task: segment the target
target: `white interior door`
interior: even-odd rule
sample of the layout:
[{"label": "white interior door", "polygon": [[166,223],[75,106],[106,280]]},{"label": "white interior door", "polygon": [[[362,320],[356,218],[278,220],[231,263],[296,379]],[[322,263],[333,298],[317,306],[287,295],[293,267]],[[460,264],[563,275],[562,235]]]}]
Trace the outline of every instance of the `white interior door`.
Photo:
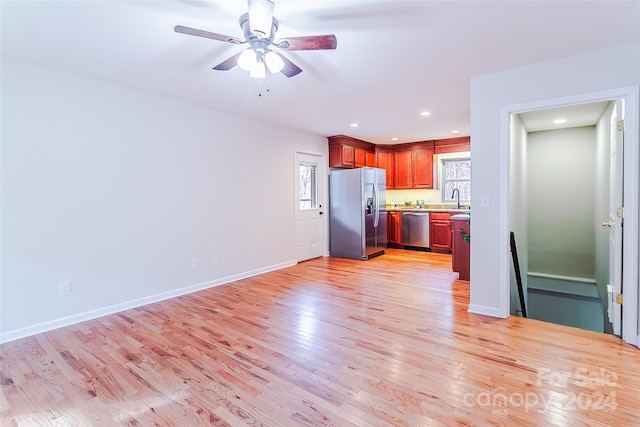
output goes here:
[{"label": "white interior door", "polygon": [[296,157],[296,181],[297,185],[296,196],[296,257],[298,262],[318,257],[323,256],[324,214],[325,210],[323,206],[326,175],[321,156],[297,152]]},{"label": "white interior door", "polygon": [[610,174],[610,195],[609,218],[603,225],[609,227],[610,232],[609,241],[609,274],[608,295],[608,317],[613,326],[614,334],[620,336],[622,328],[621,306],[616,300],[616,295],[622,294],[622,242],[623,230],[622,226],[623,220],[622,216],[623,198],[623,142],[624,132],[618,128],[618,122],[623,119],[623,100],[617,100],[611,119]]}]

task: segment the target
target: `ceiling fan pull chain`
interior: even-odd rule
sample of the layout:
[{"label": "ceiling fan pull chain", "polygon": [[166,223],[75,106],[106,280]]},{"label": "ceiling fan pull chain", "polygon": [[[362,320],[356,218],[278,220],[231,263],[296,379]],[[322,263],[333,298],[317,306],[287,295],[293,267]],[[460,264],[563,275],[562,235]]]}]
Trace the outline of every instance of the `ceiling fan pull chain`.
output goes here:
[{"label": "ceiling fan pull chain", "polygon": [[[268,71],[264,79],[260,79],[259,84],[264,84],[265,88],[265,92],[268,93],[270,92],[270,76]],[[260,90],[258,94],[258,97],[262,97],[262,90]]]}]

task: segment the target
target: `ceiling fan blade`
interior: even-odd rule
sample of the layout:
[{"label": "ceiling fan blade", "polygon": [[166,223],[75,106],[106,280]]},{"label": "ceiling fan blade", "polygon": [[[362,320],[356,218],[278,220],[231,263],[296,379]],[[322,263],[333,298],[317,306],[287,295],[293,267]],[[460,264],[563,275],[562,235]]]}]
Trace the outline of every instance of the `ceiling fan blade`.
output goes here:
[{"label": "ceiling fan blade", "polygon": [[234,37],[224,35],[220,34],[197,29],[178,25],[174,27],[174,32],[190,35],[222,41],[236,44],[240,44],[245,43],[240,40]]},{"label": "ceiling fan blade", "polygon": [[236,54],[227,59],[213,68],[215,70],[220,70],[225,71],[230,69],[237,65],[238,58],[239,58],[242,53],[243,52],[240,52]]},{"label": "ceiling fan blade", "polygon": [[280,54],[276,52],[282,59],[284,63],[284,67],[283,68],[280,72],[286,76],[288,77],[292,77],[302,72],[302,69],[300,68],[292,62],[287,58]]},{"label": "ceiling fan blade", "polygon": [[279,40],[276,46],[282,49],[290,51],[301,50],[323,50],[336,49],[337,45],[337,40],[334,34],[328,35],[308,36],[290,37]]}]

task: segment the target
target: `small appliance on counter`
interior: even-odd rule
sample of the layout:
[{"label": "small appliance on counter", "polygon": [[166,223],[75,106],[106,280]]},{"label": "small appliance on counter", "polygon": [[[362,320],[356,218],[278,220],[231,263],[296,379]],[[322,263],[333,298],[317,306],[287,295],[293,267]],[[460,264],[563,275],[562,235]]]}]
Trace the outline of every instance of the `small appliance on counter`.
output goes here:
[{"label": "small appliance on counter", "polygon": [[387,245],[386,210],[386,173],[384,169],[367,167],[352,169],[331,169],[329,178],[330,184],[330,250],[331,256],[364,260],[385,253]]}]

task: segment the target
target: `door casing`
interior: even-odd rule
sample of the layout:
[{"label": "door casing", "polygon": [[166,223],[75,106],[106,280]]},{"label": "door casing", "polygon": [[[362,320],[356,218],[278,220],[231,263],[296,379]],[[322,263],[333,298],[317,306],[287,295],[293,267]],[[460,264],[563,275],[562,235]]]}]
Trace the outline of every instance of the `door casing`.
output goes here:
[{"label": "door casing", "polygon": [[624,272],[622,278],[624,305],[622,320],[622,336],[623,340],[636,346],[640,346],[640,337],[638,313],[640,304],[638,298],[639,223],[638,215],[640,179],[638,167],[640,163],[639,134],[639,124],[637,119],[640,115],[639,86],[630,86],[621,88],[582,94],[501,107],[500,165],[500,187],[499,191],[500,205],[499,213],[500,223],[499,239],[505,249],[499,254],[500,288],[499,312],[501,317],[507,318],[510,313],[510,267],[509,238],[510,225],[509,221],[510,127],[511,115],[539,109],[555,108],[574,104],[621,99],[625,99],[625,131],[624,164],[624,208],[626,212],[623,233],[624,248],[623,257]]},{"label": "door casing", "polygon": [[317,173],[317,177],[318,193],[317,197],[320,208],[319,209],[322,213],[320,217],[321,230],[320,232],[322,249],[321,256],[328,256],[328,202],[327,204],[328,190],[327,157],[325,153],[320,153],[302,149],[296,149],[294,157],[294,177],[293,181],[294,189],[294,240],[296,261],[300,261],[299,247],[298,214],[299,210],[298,203],[298,165],[302,156],[312,156],[316,158],[318,166]]}]

